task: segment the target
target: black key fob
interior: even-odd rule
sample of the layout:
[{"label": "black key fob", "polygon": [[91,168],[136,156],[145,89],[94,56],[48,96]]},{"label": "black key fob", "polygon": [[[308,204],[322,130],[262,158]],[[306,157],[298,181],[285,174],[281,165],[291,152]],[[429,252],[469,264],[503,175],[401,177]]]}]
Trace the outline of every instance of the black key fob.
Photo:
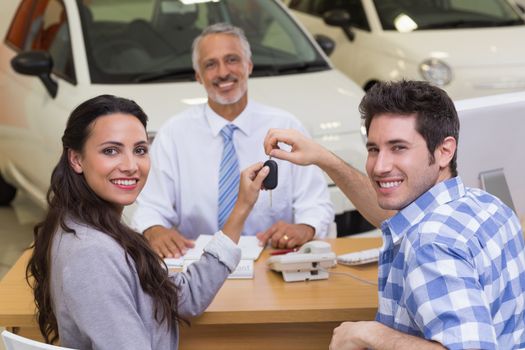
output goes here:
[{"label": "black key fob", "polygon": [[278,168],[277,163],[273,160],[267,160],[264,164],[264,166],[268,166],[269,168],[269,172],[267,176],[263,181],[263,185],[265,189],[270,190],[272,190],[276,188],[278,183]]}]

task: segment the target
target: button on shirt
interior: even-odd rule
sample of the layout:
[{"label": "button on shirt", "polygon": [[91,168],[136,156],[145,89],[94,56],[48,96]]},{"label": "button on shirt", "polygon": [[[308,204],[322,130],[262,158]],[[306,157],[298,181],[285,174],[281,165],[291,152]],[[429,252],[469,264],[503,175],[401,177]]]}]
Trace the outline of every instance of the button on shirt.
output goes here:
[{"label": "button on shirt", "polygon": [[[145,187],[138,198],[132,224],[140,232],[154,225],[177,228],[183,235],[194,240],[201,234],[212,234],[218,230],[218,185],[219,169],[223,148],[223,142],[220,131],[229,121],[216,114],[207,104],[194,106],[175,116],[159,129],[150,151],[152,166]],[[272,191],[272,199],[270,203],[270,191],[260,191],[258,199],[244,226],[243,235],[254,235],[267,229],[279,220],[291,223],[305,223],[315,228],[316,237],[324,237],[334,217],[333,208],[329,197],[326,180],[320,169],[314,166],[298,166],[288,162],[275,159],[278,164],[278,187]],[[297,119],[289,113],[251,101],[249,101],[244,111],[232,122],[238,129],[235,133],[233,139],[241,171],[254,163],[267,160],[268,156],[264,153],[263,142],[269,128],[292,128],[307,133]]]},{"label": "button on shirt", "polygon": [[514,212],[495,197],[479,189],[465,188],[460,178],[456,177],[436,185],[394,216],[382,224],[384,245],[379,262],[379,307],[376,320],[399,331],[437,341],[450,349],[525,349],[525,251],[523,235],[519,222]]}]

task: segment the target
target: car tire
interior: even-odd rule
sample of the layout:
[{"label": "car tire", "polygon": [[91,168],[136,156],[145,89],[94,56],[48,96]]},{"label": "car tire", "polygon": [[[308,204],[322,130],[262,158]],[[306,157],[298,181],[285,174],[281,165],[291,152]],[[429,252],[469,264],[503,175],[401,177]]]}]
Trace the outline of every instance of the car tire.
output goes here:
[{"label": "car tire", "polygon": [[16,194],[16,188],[6,182],[0,174],[0,206],[6,206],[10,204],[14,198]]}]

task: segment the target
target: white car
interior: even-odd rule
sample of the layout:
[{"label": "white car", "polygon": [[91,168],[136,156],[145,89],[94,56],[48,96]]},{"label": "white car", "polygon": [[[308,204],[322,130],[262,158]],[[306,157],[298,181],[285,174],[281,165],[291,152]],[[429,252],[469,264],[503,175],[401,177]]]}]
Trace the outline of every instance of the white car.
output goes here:
[{"label": "white car", "polygon": [[525,13],[525,0],[513,0],[514,2],[518,7],[522,13]]},{"label": "white car", "polygon": [[525,24],[514,2],[504,0],[290,0],[288,6],[312,34],[322,34],[331,38],[336,42],[335,49],[330,57],[335,66],[345,73],[366,90],[378,81],[406,79],[427,80],[445,89],[454,100],[525,90]]},{"label": "white car", "polygon": [[[362,138],[358,106],[364,91],[343,74],[332,67],[323,52],[307,32],[293,20],[285,6],[279,1],[258,0],[248,1],[224,0],[217,2],[166,0],[123,0],[101,1],[49,0],[2,1],[0,21],[0,96],[0,201],[6,205],[12,198],[14,187],[25,190],[36,202],[44,205],[51,172],[61,152],[60,139],[69,113],[82,101],[103,93],[119,95],[136,100],[150,117],[149,132],[151,136],[171,116],[193,104],[207,101],[205,90],[195,80],[191,64],[191,41],[210,23],[227,21],[244,29],[252,46],[254,69],[249,84],[250,97],[260,102],[285,109],[296,115],[316,139],[359,168],[364,169],[366,154]],[[334,185],[330,189],[338,213],[349,212],[353,206]]]}]

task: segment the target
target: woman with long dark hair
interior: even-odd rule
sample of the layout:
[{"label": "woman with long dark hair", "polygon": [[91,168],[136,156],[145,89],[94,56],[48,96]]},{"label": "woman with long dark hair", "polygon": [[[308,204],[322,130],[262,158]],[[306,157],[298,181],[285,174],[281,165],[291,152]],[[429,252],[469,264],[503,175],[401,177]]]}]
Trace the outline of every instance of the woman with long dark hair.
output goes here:
[{"label": "woman with long dark hair", "polygon": [[145,183],[150,165],[146,130],[147,116],[135,102],[110,95],[101,95],[79,105],[70,116],[62,139],[63,152],[53,172],[47,198],[49,207],[45,219],[34,228],[33,253],[28,265],[26,275],[34,291],[39,327],[47,342],[54,342],[59,336],[62,346],[85,349],[178,349],[178,323],[203,312],[209,304],[229,274],[239,262],[241,253],[237,245],[245,219],[256,201],[261,184],[268,171],[260,162],[242,172],[237,202],[222,231],[217,232],[199,261],[189,266],[187,272],[169,275],[164,263],[152,250],[145,239],[122,222],[121,217],[124,206],[132,204]]}]

